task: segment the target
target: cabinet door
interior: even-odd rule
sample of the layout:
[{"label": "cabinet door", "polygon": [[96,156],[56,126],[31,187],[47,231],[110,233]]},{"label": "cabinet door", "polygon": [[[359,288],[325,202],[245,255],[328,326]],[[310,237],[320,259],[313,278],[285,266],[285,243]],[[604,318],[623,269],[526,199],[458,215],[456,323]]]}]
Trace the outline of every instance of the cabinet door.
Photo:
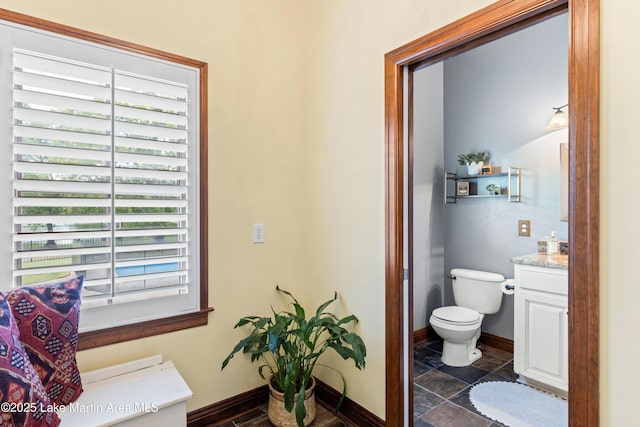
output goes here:
[{"label": "cabinet door", "polygon": [[533,379],[563,390],[568,390],[568,321],[567,298],[563,296],[551,295],[533,291],[521,290],[516,297],[516,317],[519,321],[516,325],[515,370],[523,376]]}]

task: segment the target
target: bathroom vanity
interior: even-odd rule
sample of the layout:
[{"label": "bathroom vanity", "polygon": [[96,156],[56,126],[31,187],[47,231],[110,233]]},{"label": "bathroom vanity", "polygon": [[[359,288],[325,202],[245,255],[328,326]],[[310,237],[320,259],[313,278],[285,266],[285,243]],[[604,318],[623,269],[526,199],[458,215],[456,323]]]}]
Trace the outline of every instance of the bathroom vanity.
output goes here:
[{"label": "bathroom vanity", "polygon": [[551,256],[534,254],[513,258],[515,278],[514,323],[514,371],[520,375],[520,381],[566,397],[568,390],[568,260],[566,255],[555,255]]}]

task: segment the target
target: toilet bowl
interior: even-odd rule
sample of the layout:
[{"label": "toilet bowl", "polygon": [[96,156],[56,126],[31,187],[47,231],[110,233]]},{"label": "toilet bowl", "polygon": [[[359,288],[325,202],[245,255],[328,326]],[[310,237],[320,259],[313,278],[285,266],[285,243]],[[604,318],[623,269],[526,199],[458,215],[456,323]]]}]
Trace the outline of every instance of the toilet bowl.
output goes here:
[{"label": "toilet bowl", "polygon": [[484,316],[476,311],[462,307],[454,306],[447,306],[434,310],[430,319],[430,325],[434,330],[443,340],[442,362],[447,365],[456,367],[467,366],[482,357],[481,351],[475,347],[481,332],[481,324]]},{"label": "toilet bowl", "polygon": [[467,269],[453,269],[450,273],[456,306],[441,307],[434,310],[429,320],[431,327],[443,340],[442,362],[447,365],[457,367],[468,366],[482,357],[482,352],[476,348],[477,341],[481,333],[481,325],[485,314],[491,314],[496,313],[500,310],[503,292],[502,285],[505,280],[504,276],[499,274]]}]

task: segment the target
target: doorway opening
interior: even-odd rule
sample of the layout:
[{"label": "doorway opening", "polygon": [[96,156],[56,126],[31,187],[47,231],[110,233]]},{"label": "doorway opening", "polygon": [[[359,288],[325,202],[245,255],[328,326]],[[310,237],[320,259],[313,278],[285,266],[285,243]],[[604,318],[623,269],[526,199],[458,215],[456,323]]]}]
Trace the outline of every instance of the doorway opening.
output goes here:
[{"label": "doorway opening", "polygon": [[385,60],[385,86],[387,171],[386,212],[386,351],[387,385],[386,421],[389,426],[411,425],[412,418],[406,404],[410,391],[407,385],[406,366],[408,362],[407,343],[403,341],[405,305],[403,298],[403,215],[404,193],[403,176],[406,165],[404,149],[403,107],[405,100],[406,68],[419,64],[435,63],[451,56],[567,11],[570,16],[569,87],[570,120],[569,139],[569,243],[570,247],[569,290],[569,425],[598,426],[599,411],[598,402],[598,297],[598,248],[599,238],[598,215],[598,186],[599,30],[598,26],[599,4],[597,0],[551,1],[537,0],[519,1],[500,1],[387,54]]},{"label": "doorway opening", "polygon": [[[545,130],[554,111],[551,106],[566,104],[568,96],[568,14],[564,13],[433,64],[409,67],[408,85],[411,102],[406,106],[408,147],[407,218],[408,227],[409,291],[413,297],[407,311],[413,311],[409,332],[414,338],[412,366],[413,416],[437,426],[445,415],[463,420],[490,421],[469,400],[470,390],[483,381],[518,381],[518,373],[535,378],[558,394],[567,396],[567,353],[566,316],[558,316],[557,335],[547,322],[540,341],[526,347],[533,357],[514,360],[514,340],[517,329],[521,345],[526,337],[523,293],[505,295],[500,290],[500,281],[514,277],[513,257],[534,254],[538,249],[538,241],[554,231],[565,242],[568,236],[568,221],[562,221],[562,204],[560,147],[568,142],[568,129]],[[468,269],[489,273],[499,279],[487,291],[470,298],[481,285],[477,282],[461,294],[453,289],[450,277],[458,275],[454,269]],[[560,268],[551,272],[561,274],[563,296],[558,297],[562,312],[566,310],[567,255],[535,259]],[[463,345],[459,326],[448,327],[436,316],[468,316],[469,310],[481,320],[468,327]],[[458,163],[458,156],[479,153],[486,153],[484,175]],[[544,305],[533,328],[556,312],[556,306]],[[529,221],[528,236],[519,236],[518,223],[523,217]],[[447,343],[449,351],[444,353],[442,337],[455,340]],[[479,327],[482,331],[477,344],[473,340]],[[525,354],[524,346],[519,345],[516,356]],[[530,408],[546,414],[545,407]],[[555,343],[558,351],[549,351]],[[532,307],[541,308],[539,300]]]}]

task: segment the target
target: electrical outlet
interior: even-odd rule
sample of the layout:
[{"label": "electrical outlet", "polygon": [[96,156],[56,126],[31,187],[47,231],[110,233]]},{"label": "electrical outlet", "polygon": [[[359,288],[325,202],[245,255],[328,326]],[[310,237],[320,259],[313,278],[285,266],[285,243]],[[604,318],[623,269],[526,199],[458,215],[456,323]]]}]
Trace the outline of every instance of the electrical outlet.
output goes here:
[{"label": "electrical outlet", "polygon": [[518,230],[519,236],[530,237],[531,233],[531,231],[530,220],[519,220],[518,223]]}]

